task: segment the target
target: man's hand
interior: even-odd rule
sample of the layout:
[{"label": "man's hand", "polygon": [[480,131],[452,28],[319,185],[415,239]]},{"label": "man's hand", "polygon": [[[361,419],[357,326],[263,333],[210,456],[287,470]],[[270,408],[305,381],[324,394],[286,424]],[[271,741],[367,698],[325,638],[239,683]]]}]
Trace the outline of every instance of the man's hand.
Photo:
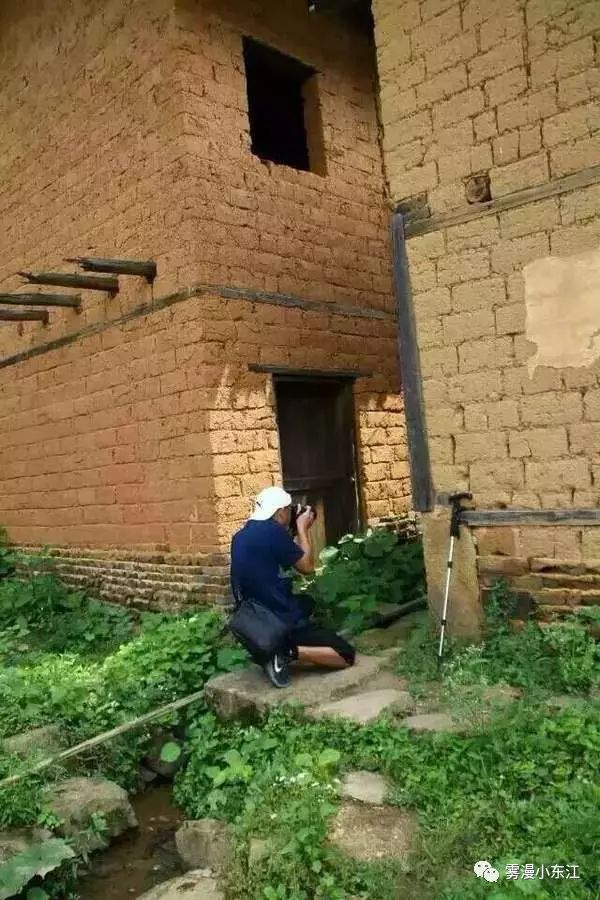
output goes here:
[{"label": "man's hand", "polygon": [[315,514],[311,507],[307,507],[297,518],[297,531],[306,533],[312,526],[315,520]]},{"label": "man's hand", "polygon": [[297,533],[296,542],[303,551],[303,556],[296,564],[296,569],[303,574],[308,575],[314,571],[314,559],[312,547],[308,535],[308,533],[315,520],[315,514],[311,508],[308,508],[298,516],[296,524]]}]

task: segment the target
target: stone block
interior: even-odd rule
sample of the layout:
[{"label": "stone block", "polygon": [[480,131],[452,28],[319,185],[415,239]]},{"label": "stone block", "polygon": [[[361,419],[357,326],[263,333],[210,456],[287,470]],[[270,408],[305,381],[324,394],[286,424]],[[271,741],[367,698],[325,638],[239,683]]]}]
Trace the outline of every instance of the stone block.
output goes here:
[{"label": "stone block", "polygon": [[527,558],[508,556],[480,556],[478,559],[479,571],[484,574],[491,574],[501,576],[515,576],[527,574],[529,570],[529,562]]},{"label": "stone block", "polygon": [[444,316],[442,321],[444,341],[449,344],[460,344],[465,341],[495,335],[495,322],[493,309],[485,308]]},{"label": "stone block", "polygon": [[549,173],[547,157],[545,153],[541,153],[536,156],[493,169],[491,175],[491,192],[494,199],[549,181]]},{"label": "stone block", "polygon": [[485,82],[485,89],[488,100],[489,107],[495,107],[516,97],[524,93],[527,89],[527,76],[525,68],[517,67]]},{"label": "stone block", "polygon": [[260,667],[254,666],[239,671],[218,676],[210,680],[205,687],[206,700],[222,720],[229,721],[239,719],[252,720],[281,703],[296,702],[306,707],[312,707],[356,693],[385,667],[386,660],[377,656],[363,656],[359,655],[354,666],[348,669],[325,673],[309,669],[293,672],[292,686],[284,691],[271,686]]},{"label": "stone block", "polygon": [[479,55],[471,60],[468,65],[470,85],[474,85],[521,66],[524,58],[522,37],[519,35],[495,46],[487,52]]},{"label": "stone block", "polygon": [[308,715],[313,719],[334,718],[344,719],[364,725],[374,722],[384,711],[405,711],[413,706],[412,696],[407,692],[394,689],[382,689],[363,693],[357,693],[343,699],[320,704],[308,711]]},{"label": "stone block", "polygon": [[343,799],[375,806],[383,806],[387,797],[391,790],[391,786],[388,780],[380,774],[367,771],[352,771],[347,773],[342,781],[341,794]]},{"label": "stone block", "polygon": [[474,87],[455,95],[455,96],[436,105],[434,112],[433,124],[435,129],[442,128],[453,123],[458,123],[479,113],[485,108],[485,96],[481,87]]},{"label": "stone block", "polygon": [[442,712],[434,712],[430,713],[423,713],[411,716],[403,719],[401,724],[410,731],[418,733],[431,732],[439,733],[456,732],[461,730],[460,726],[449,714]]},{"label": "stone block", "polygon": [[[127,830],[137,826],[137,821],[126,791],[113,782],[100,777],[93,778],[75,777],[55,784],[44,790],[44,803],[61,822],[59,833],[70,839],[75,849],[88,852],[106,847],[112,838],[117,837]],[[95,814],[101,815],[107,824],[106,832],[101,835],[88,828]]]},{"label": "stone block", "polygon": [[434,74],[455,65],[472,59],[478,53],[476,36],[474,31],[465,31],[455,37],[441,43],[426,53],[425,59],[428,74]]},{"label": "stone block", "polygon": [[451,299],[452,310],[456,312],[468,311],[484,307],[488,309],[495,306],[506,302],[506,291],[504,279],[499,277],[492,277],[453,285]]},{"label": "stone block", "polygon": [[[469,529],[463,528],[461,532],[461,540],[457,542],[453,573],[453,602],[449,608],[448,624],[449,632],[457,636],[468,636],[476,638],[480,633],[482,621],[482,613],[479,595],[476,555],[473,536]],[[423,535],[429,603],[439,617],[442,610],[449,536],[449,511],[445,508],[439,508],[434,512],[423,515]],[[453,488],[459,487],[454,483]]]},{"label": "stone block", "polygon": [[187,869],[201,869],[205,868],[220,872],[225,871],[231,862],[233,850],[233,843],[228,824],[223,821],[208,818],[200,820],[186,820],[175,834],[175,841],[180,858]]},{"label": "stone block", "polygon": [[523,206],[500,214],[500,230],[503,238],[510,239],[541,231],[548,230],[551,226],[559,224],[559,204],[557,199],[552,198]]},{"label": "stone block", "polygon": [[47,725],[20,733],[11,737],[3,739],[1,743],[4,750],[9,753],[22,757],[26,757],[30,755],[40,755],[46,757],[52,756],[64,749],[65,747],[62,729],[57,725]]},{"label": "stone block", "polygon": [[495,310],[496,332],[497,336],[508,335],[516,335],[524,332],[526,325],[526,309],[523,303],[517,303],[499,307]]},{"label": "stone block", "polygon": [[220,890],[216,880],[208,869],[191,870],[184,875],[158,885],[149,891],[140,896],[139,900],[225,900],[225,894]]}]

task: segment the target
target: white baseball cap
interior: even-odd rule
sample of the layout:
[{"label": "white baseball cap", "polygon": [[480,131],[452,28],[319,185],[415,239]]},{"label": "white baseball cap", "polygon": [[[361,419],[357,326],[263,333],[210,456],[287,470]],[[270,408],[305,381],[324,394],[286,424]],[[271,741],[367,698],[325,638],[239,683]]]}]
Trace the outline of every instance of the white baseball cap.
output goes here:
[{"label": "white baseball cap", "polygon": [[260,491],[255,501],[255,508],[249,519],[260,521],[265,521],[272,517],[279,509],[292,505],[292,497],[283,488],[276,486],[271,486]]}]

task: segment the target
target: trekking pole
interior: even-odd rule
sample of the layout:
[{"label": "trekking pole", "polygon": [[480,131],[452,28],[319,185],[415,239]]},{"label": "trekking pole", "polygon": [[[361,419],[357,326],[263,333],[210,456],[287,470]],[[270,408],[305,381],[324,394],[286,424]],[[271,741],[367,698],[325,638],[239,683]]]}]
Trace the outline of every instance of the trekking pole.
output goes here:
[{"label": "trekking pole", "polygon": [[438,651],[438,665],[441,665],[447,621],[447,615],[451,580],[455,545],[456,540],[460,540],[460,524],[463,508],[461,504],[463,500],[472,500],[472,494],[468,492],[459,492],[449,495],[449,502],[452,508],[450,527],[450,541],[446,577],[440,637]]}]

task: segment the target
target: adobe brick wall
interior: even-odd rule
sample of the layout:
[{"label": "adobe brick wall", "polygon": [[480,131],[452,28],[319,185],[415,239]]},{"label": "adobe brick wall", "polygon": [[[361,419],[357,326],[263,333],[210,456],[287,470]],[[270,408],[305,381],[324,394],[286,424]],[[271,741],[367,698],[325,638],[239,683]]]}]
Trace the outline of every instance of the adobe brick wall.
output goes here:
[{"label": "adobe brick wall", "polygon": [[[42,11],[30,0],[0,10],[0,57],[3,69],[0,204],[3,226],[0,236],[0,291],[18,287],[17,270],[64,266],[64,256],[91,255],[157,259],[159,274],[153,290],[157,297],[193,284],[218,284],[296,294],[317,300],[392,310],[392,299],[382,165],[379,148],[372,48],[364,37],[349,28],[310,16],[304,0],[283,3],[205,0],[108,0],[100,6],[88,0],[60,0]],[[264,163],[251,154],[242,40],[246,33],[317,67],[327,162],[327,176]],[[1,326],[0,358],[76,331],[83,325],[106,322],[153,298],[143,281],[124,277],[116,299],[84,291],[83,312],[53,310],[50,325]]]},{"label": "adobe brick wall", "polygon": [[526,528],[477,528],[475,532],[478,554],[478,570],[484,594],[496,580],[503,579],[517,592],[527,595],[534,601],[537,615],[541,618],[564,616],[581,606],[600,604],[600,531],[596,528],[563,527],[550,527]]},{"label": "adobe brick wall", "polygon": [[114,326],[0,370],[0,518],[15,543],[69,547],[104,547],[211,553],[226,549],[232,532],[248,515],[252,494],[280,477],[277,433],[271,377],[247,371],[251,363],[275,363],[292,367],[372,369],[374,376],[356,379],[355,392],[360,473],[366,517],[371,520],[407,509],[409,493],[405,432],[398,389],[393,319],[319,313],[203,294]]},{"label": "adobe brick wall", "polygon": [[[156,259],[159,273],[154,286],[125,277],[115,299],[83,291],[83,312],[52,310],[50,324],[3,325],[0,331],[0,521],[22,546],[52,545],[75,580],[105,564],[88,564],[90,549],[115,548],[103,589],[125,589],[120,564],[128,561],[126,552],[213,554],[226,550],[231,533],[249,513],[249,494],[280,477],[271,378],[247,372],[249,362],[327,369],[372,369],[374,376],[356,381],[355,396],[363,508],[368,521],[403,512],[410,502],[405,433],[397,372],[384,181],[380,156],[372,48],[363,36],[340,24],[310,17],[304,0],[280,4],[173,0],[59,1],[41,12],[33,0],[0,11],[0,55],[3,69],[0,202],[0,291],[18,287],[17,269],[61,268],[63,257],[83,254]],[[244,33],[263,40],[317,68],[327,163],[326,176],[266,164],[251,155],[242,46]],[[276,293],[264,303],[235,298],[235,289]],[[285,306],[290,294],[302,299],[299,306]]]},{"label": "adobe brick wall", "polygon": [[[600,183],[565,193],[409,239],[408,248],[419,343],[427,426],[436,491],[471,489],[477,507],[569,508],[598,506],[600,499],[600,368],[596,352],[588,351],[572,364],[535,365],[536,344],[527,329],[537,310],[527,293],[523,270],[529,263],[588,253],[590,269],[600,261]],[[489,174],[492,200],[600,165],[600,6],[596,0],[375,0],[385,166],[393,204],[424,193],[433,216],[467,210],[465,184],[472,174]],[[520,550],[506,554],[518,560],[550,557],[585,566],[597,559],[597,534],[565,528],[522,529]],[[570,283],[566,281],[564,308],[546,328],[558,351],[574,327],[569,314],[578,296],[569,296]],[[490,551],[483,551],[479,568],[487,574]],[[539,589],[540,574],[531,576]]]}]

